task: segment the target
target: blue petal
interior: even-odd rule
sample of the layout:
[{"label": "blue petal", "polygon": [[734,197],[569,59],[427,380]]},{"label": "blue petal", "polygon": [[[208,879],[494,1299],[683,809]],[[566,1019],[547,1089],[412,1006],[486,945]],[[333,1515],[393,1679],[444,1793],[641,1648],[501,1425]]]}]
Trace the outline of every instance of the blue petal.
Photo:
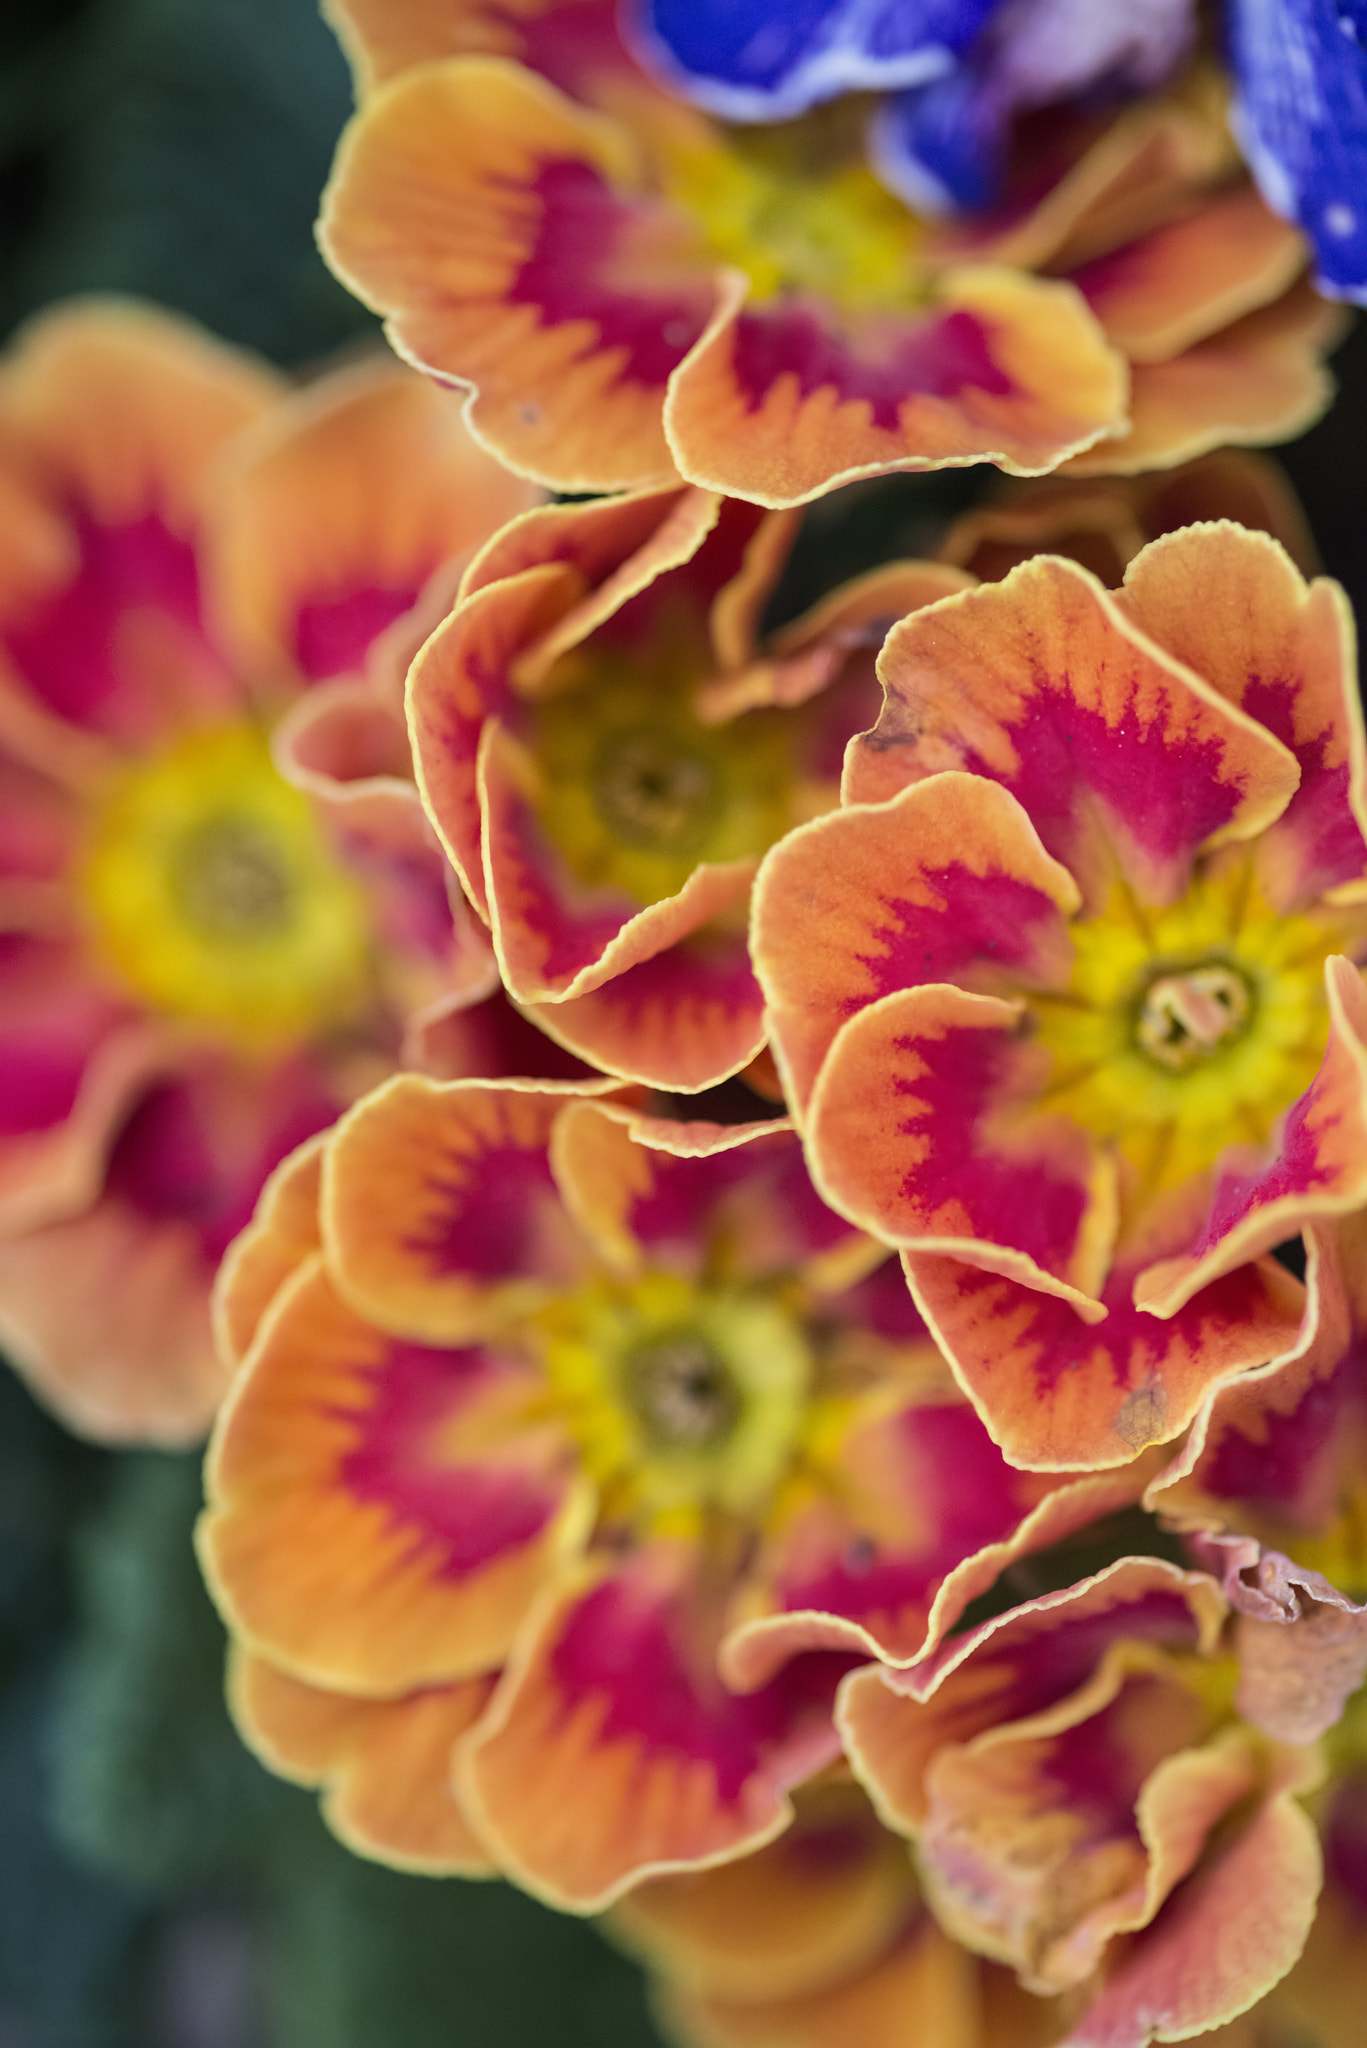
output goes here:
[{"label": "blue petal", "polygon": [[675,0],[642,0],[623,23],[627,36],[645,62],[685,96],[728,120],[771,121],[793,117],[815,104],[849,90],[893,90],[923,83],[945,73],[997,4],[997,0],[677,0]]},{"label": "blue petal", "polygon": [[964,67],[921,88],[899,94],[879,110],[870,128],[870,154],[879,179],[918,212],[930,216],[988,206],[997,196],[1003,176],[1009,128],[1009,105],[993,91],[978,71]]},{"label": "blue petal", "polygon": [[1367,0],[1229,0],[1229,37],[1238,90],[1233,115],[1238,137],[1265,199],[1275,212],[1298,222],[1317,248],[1319,286],[1329,294],[1367,304]]}]

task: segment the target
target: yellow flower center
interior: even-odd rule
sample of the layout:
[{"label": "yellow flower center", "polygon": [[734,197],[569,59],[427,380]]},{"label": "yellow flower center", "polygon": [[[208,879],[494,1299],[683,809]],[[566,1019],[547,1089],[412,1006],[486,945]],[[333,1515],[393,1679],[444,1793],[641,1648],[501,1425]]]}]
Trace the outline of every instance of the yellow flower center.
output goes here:
[{"label": "yellow flower center", "polygon": [[761,1516],[792,1464],[805,1418],[814,1365],[799,1325],[781,1303],[761,1294],[703,1287],[658,1271],[628,1285],[596,1280],[545,1310],[534,1326],[554,1395],[580,1447],[586,1469],[601,1489],[604,1514],[680,1534],[694,1533],[706,1514],[719,1512],[748,1520]]},{"label": "yellow flower center", "polygon": [[747,273],[755,301],[762,303],[792,292],[808,294],[850,312],[895,311],[913,307],[925,295],[918,254],[923,230],[917,218],[875,178],[863,155],[867,102],[850,95],[788,123],[693,131],[666,144],[664,182],[669,197],[697,224],[710,251],[721,261]]},{"label": "yellow flower center", "polygon": [[706,725],[693,710],[694,691],[708,679],[705,649],[688,630],[660,633],[650,648],[630,655],[593,641],[562,660],[531,714],[531,747],[538,766],[538,810],[544,828],[576,878],[584,884],[619,889],[644,905],[681,890],[696,865],[759,855],[795,822],[790,715],[767,708],[748,712],[722,725]]},{"label": "yellow flower center", "polygon": [[97,950],[126,984],[155,1009],[220,1030],[245,1044],[273,1046],[305,1035],[354,1008],[364,991],[367,956],[366,919],[359,890],[330,853],[306,798],[276,772],[263,734],[246,723],[191,732],[121,774],[107,792],[94,824],[80,880]]},{"label": "yellow flower center", "polygon": [[1309,1085],[1323,1056],[1327,1032],[1322,963],[1344,944],[1345,927],[1328,917],[1278,915],[1260,894],[1246,858],[1232,857],[1199,876],[1181,901],[1161,911],[1146,910],[1120,889],[1103,914],[1074,924],[1075,962],[1068,993],[1031,1002],[1038,1039],[1054,1057],[1046,1101],[1115,1144],[1136,1173],[1130,1198],[1151,1196],[1208,1168],[1231,1142],[1263,1145],[1281,1115]]}]

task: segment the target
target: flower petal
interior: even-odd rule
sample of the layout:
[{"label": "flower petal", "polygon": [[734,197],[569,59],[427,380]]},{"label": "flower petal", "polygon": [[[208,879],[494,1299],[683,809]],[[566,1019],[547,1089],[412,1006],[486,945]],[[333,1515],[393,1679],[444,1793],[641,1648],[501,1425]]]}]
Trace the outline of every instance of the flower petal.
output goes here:
[{"label": "flower petal", "polygon": [[999,781],[1019,799],[1049,853],[1068,865],[1089,903],[1099,905],[1120,874],[1148,901],[1165,902],[1182,892],[1197,850],[1252,837],[1280,814],[1298,784],[1297,765],[1282,744],[1144,636],[1100,584],[1077,564],[1046,555],[1020,565],[1002,583],[985,585],[914,614],[890,633],[879,664],[887,699],[876,728],[851,745],[844,799],[875,801],[945,768],[964,768]]},{"label": "flower petal", "polygon": [[467,412],[475,433],[511,467],[563,490],[606,490],[667,481],[675,471],[660,419],[666,380],[705,325],[715,296],[711,267],[694,255],[672,216],[635,198],[637,167],[627,130],[569,101],[534,74],[497,59],[473,57],[407,72],[376,92],[343,136],[322,210],[320,233],[329,260],[351,290],[389,317],[394,343],[426,369],[477,387]]},{"label": "flower petal", "polygon": [[670,381],[664,421],[678,468],[694,481],[773,507],[802,504],[860,476],[989,460],[1015,474],[1041,474],[1124,423],[1126,370],[1071,286],[987,266],[942,273],[930,311],[899,318],[880,315],[861,343],[858,325],[848,341],[813,301],[773,310],[745,304],[747,286],[740,272],[726,273],[726,289],[710,324]]},{"label": "flower petal", "polygon": [[507,471],[468,434],[456,398],[398,364],[377,361],[325,376],[275,409],[256,431],[237,442],[227,469],[218,476],[207,539],[209,588],[224,641],[249,676],[272,681],[302,673],[308,680],[362,671],[378,632],[413,605],[430,576],[448,559],[466,553],[540,497],[535,488]]},{"label": "flower petal", "polygon": [[1295,285],[1274,304],[1253,312],[1167,361],[1135,365],[1131,375],[1129,432],[1072,458],[1069,473],[1131,475],[1184,462],[1224,443],[1278,443],[1295,437],[1319,420],[1331,401],[1335,385],[1323,359],[1343,335],[1344,314],[1304,284]]},{"label": "flower petal", "polygon": [[1259,877],[1278,909],[1297,910],[1325,891],[1362,877],[1367,865],[1367,774],[1351,612],[1340,588],[1324,578],[1308,584],[1272,538],[1223,522],[1155,539],[1128,567],[1120,603],[1146,633],[1271,732],[1298,760],[1302,777],[1282,816],[1269,826],[1258,852]]},{"label": "flower petal", "polygon": [[216,1428],[206,1481],[210,1504],[200,1526],[200,1552],[211,1587],[237,1638],[297,1678],[369,1697],[393,1699],[417,1687],[476,1676],[500,1663],[532,1598],[581,1531],[584,1509],[566,1477],[564,1446],[556,1429],[533,1414],[536,1377],[510,1360],[471,1350],[433,1350],[387,1337],[344,1307],[315,1259],[307,1260],[277,1296]]},{"label": "flower petal", "polygon": [[704,1646],[693,1641],[702,1618],[692,1612],[689,1563],[657,1546],[626,1566],[589,1568],[545,1599],[526,1631],[479,1726],[461,1746],[459,1794],[504,1868],[528,1890],[565,1910],[598,1912],[643,1878],[722,1863],[761,1847],[788,1826],[790,1788],[833,1761],[839,1749],[829,1712],[842,1661],[819,1657],[799,1661],[763,1691],[739,1697],[721,1688]]},{"label": "flower petal", "polygon": [[1018,803],[984,779],[950,773],[904,791],[889,804],[851,806],[797,828],[766,857],[755,886],[750,949],[768,1003],[767,1022],[789,1100],[800,1117],[807,1111],[819,1071],[842,1025],[862,1008],[892,993],[925,983],[949,983],[998,994],[1030,984],[1057,985],[1066,979],[1072,956],[1064,918],[1078,906],[1071,876],[1046,854]]},{"label": "flower petal", "polygon": [[1301,1297],[1295,1282],[1273,1260],[1250,1261],[1194,1294],[1179,1313],[1166,1323],[1132,1305],[1132,1267],[1113,1270],[1101,1294],[1106,1320],[1085,1324],[1069,1301],[953,1259],[914,1251],[905,1257],[915,1299],[992,1436],[1012,1463],[1033,1470],[1112,1467],[1127,1463],[1149,1444],[1172,1438],[1187,1426],[1214,1384],[1293,1348],[1299,1332]]},{"label": "flower petal", "polygon": [[917,1910],[916,1888],[905,1844],[880,1826],[862,1791],[847,1782],[818,1780],[795,1791],[793,1825],[766,1846],[714,1869],[661,1878],[637,1887],[614,1907],[608,1926],[616,1939],[693,1996],[747,2004],[811,1995],[876,1960]]},{"label": "flower petal", "polygon": [[504,1328],[511,1317],[537,1305],[554,1283],[577,1278],[583,1255],[554,1188],[546,1147],[557,1117],[583,1084],[438,1082],[416,1075],[398,1075],[361,1101],[338,1126],[324,1168],[323,1234],[338,1287],[355,1308],[386,1328],[435,1342],[468,1343]]},{"label": "flower petal", "polygon": [[410,1694],[396,1700],[364,1699],[307,1685],[247,1651],[231,1650],[227,1684],[232,1717],[245,1742],[275,1772],[303,1785],[324,1787],[323,1812],[332,1831],[349,1849],[398,1869],[434,1875],[486,1876],[494,1873],[491,1860],[471,1832],[453,1796],[451,1773],[453,1746],[478,1717],[488,1699],[491,1680],[480,1678]]},{"label": "flower petal", "polygon": [[320,1132],[293,1151],[263,1183],[252,1220],[227,1249],[214,1280],[212,1303],[214,1335],[222,1357],[231,1366],[241,1365],[254,1341],[264,1315],[279,1289],[306,1257],[320,1249],[319,1210],[322,1152],[328,1134]]}]

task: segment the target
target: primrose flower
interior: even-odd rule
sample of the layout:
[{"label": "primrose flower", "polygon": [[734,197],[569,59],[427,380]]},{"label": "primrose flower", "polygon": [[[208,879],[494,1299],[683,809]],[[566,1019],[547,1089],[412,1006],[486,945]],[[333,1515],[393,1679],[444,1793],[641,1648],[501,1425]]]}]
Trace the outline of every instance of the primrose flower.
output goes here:
[{"label": "primrose flower", "polygon": [[473,904],[488,921],[506,990],[553,1038],[602,1069],[671,1090],[699,1090],[746,1066],[764,1045],[763,1002],[746,950],[747,903],[759,857],[795,823],[836,806],[844,744],[877,714],[876,648],[889,623],[906,611],[964,586],[960,572],[933,563],[893,563],[836,590],[782,632],[762,639],[757,623],[796,533],[797,513],[772,513],[689,487],[531,512],[495,538],[466,573],[461,602],[424,647],[409,675],[413,754],[427,805]]},{"label": "primrose flower", "polygon": [[[1049,472],[1067,460],[1125,473],[1168,465],[1220,443],[1282,439],[1319,414],[1329,391],[1319,359],[1340,324],[1304,281],[1305,243],[1242,179],[1216,76],[1196,66],[1159,98],[1101,119],[1063,109],[1020,131],[1001,204],[979,215],[938,223],[900,185],[873,90],[907,83],[905,65],[846,64],[833,53],[851,34],[896,27],[905,10],[740,10],[730,26],[793,45],[806,96],[837,95],[811,110],[759,121],[745,105],[718,118],[686,97],[659,35],[626,8],[622,33],[602,0],[535,0],[515,13],[465,0],[396,9],[385,0],[333,0],[332,12],[354,61],[362,105],[340,148],[319,231],[336,274],[387,319],[398,350],[441,377],[470,387],[472,429],[511,466],[566,491],[656,486],[673,476],[773,507],[800,504],[860,475],[989,461],[1019,475]],[[935,19],[982,11],[945,6]]]},{"label": "primrose flower", "polygon": [[[637,35],[645,56],[696,103],[739,121],[785,121],[848,88],[891,90],[893,97],[877,119],[878,160],[890,184],[933,212],[985,206],[998,197],[1006,174],[1013,122],[1030,110],[1081,96],[1107,101],[1154,91],[1189,53],[1197,31],[1194,0],[1148,0],[1129,8],[1080,0],[924,0],[917,6],[792,8],[771,0],[736,7],[713,0],[642,0]],[[1234,128],[1264,198],[1273,211],[1299,224],[1315,245],[1320,290],[1361,302],[1367,291],[1367,224],[1361,201],[1367,178],[1367,66],[1360,13],[1324,0],[1225,0],[1222,43],[1235,77]]]},{"label": "primrose flower", "polygon": [[1014,1971],[1023,1989],[1050,1998],[1073,1997],[1073,2017],[1059,2032],[1069,2048],[1133,2048],[1206,2034],[1260,2001],[1296,1964],[1313,1920],[1321,1881],[1320,1842],[1300,1799],[1324,1774],[1317,1750],[1276,1742],[1240,1721],[1231,1705],[1238,1667],[1222,1636],[1226,1607],[1215,1579],[1151,1559],[1128,1558],[1063,1593],[1045,1595],[946,1644],[918,1671],[896,1674],[870,1667],[847,1678],[838,1712],[849,1758],[885,1823],[913,1840],[923,1891],[942,1926],[967,1947]]},{"label": "primrose flower", "polygon": [[[393,365],[352,369],[294,396],[267,370],[163,313],[111,301],[53,311],[30,326],[0,369],[0,779],[4,793],[0,848],[0,1324],[13,1359],[69,1423],[100,1436],[181,1441],[204,1430],[223,1384],[209,1329],[208,1291],[219,1253],[248,1217],[270,1167],[400,1058],[407,1019],[436,1015],[486,969],[487,949],[451,906],[445,862],[420,809],[403,732],[382,706],[385,644],[433,575],[529,499],[526,486],[497,469],[430,384]],[[339,691],[351,704],[351,755],[336,755],[327,814],[285,778],[272,754],[272,725],[315,678],[320,702]]]},{"label": "primrose flower", "polygon": [[1184,1429],[1217,1379],[1285,1353],[1296,1340],[1300,1292],[1267,1251],[1310,1219],[1361,1204],[1367,1179],[1367,995],[1352,960],[1364,950],[1363,754],[1348,612],[1336,585],[1305,582],[1271,538],[1218,523],[1170,533],[1135,556],[1115,597],[1075,562],[1040,556],[995,583],[924,609],[892,631],[879,663],[887,697],[877,725],[850,746],[842,810],[798,829],[767,858],[756,888],[752,947],[777,1057],[822,1195],[861,1226],[900,1246],[918,1304],[1010,1459],[1033,1466],[1109,1465]]},{"label": "primrose flower", "polygon": [[1132,1472],[1059,1486],[1006,1467],[925,1337],[893,1261],[817,1201],[786,1125],[670,1124],[572,1084],[442,1082],[406,1074],[384,1085],[280,1171],[222,1270],[217,1309],[225,1356],[242,1363],[211,1448],[201,1549],[211,1586],[238,1646],[232,1692],[240,1726],[268,1763],[327,1789],[328,1811],[347,1839],[388,1861],[466,1870],[474,1851],[557,1906],[594,1911],[651,1872],[723,1863],[786,1827],[789,1790],[836,1760],[832,1689],[852,1660],[917,1658],[1008,1563],[1139,1494]]}]

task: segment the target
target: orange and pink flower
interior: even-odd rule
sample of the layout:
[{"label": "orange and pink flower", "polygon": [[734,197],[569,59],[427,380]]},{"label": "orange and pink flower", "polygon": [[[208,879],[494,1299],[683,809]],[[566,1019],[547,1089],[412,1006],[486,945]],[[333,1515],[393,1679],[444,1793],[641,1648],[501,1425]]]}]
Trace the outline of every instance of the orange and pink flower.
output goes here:
[{"label": "orange and pink flower", "polygon": [[752,948],[780,1069],[822,1194],[853,1221],[900,1248],[917,1301],[1006,1455],[1030,1467],[1111,1466],[1184,1429],[1218,1379],[1288,1352],[1299,1328],[1300,1290],[1268,1251],[1311,1219],[1351,1210],[1367,1193],[1367,997],[1353,960],[1367,946],[1362,741],[1348,609],[1336,585],[1305,582],[1271,538],[1222,522],[1173,532],[1136,555],[1114,597],[1075,562],[1038,556],[996,583],[928,607],[893,629],[879,663],[887,697],[877,725],[850,745],[842,810],[798,829],[767,857],[756,888]]},{"label": "orange and pink flower", "polygon": [[763,1001],[749,963],[746,933],[749,893],[759,857],[794,824],[837,804],[844,744],[877,714],[876,650],[890,622],[918,605],[963,587],[963,575],[934,563],[894,562],[834,591],[779,634],[762,636],[758,622],[796,535],[797,513],[769,513],[689,487],[531,511],[495,538],[466,573],[459,604],[421,651],[410,673],[409,699],[415,760],[426,803],[473,904],[488,922],[506,990],[553,1038],[602,1069],[670,1090],[700,1090],[745,1067],[764,1046]]},{"label": "orange and pink flower", "polygon": [[[295,395],[271,371],[166,314],[114,300],[61,308],[32,324],[0,369],[0,771],[4,818],[0,852],[0,1326],[16,1364],[74,1427],[114,1439],[190,1440],[205,1429],[224,1382],[209,1333],[208,1290],[219,1253],[247,1218],[269,1168],[404,1055],[405,1034],[488,979],[487,947],[469,922],[417,797],[397,703],[416,601],[531,495],[470,440],[448,398],[393,363],[354,368]],[[331,757],[310,766],[308,733],[276,728],[301,692],[332,722]]]},{"label": "orange and pink flower", "polygon": [[281,1169],[224,1267],[217,1305],[225,1354],[243,1360],[211,1451],[201,1555],[238,1649],[233,1691],[241,1726],[268,1762],[328,1789],[328,1812],[347,1839],[392,1862],[466,1870],[479,1855],[559,1906],[593,1911],[653,1872],[716,1865],[765,1843],[789,1823],[790,1791],[837,1758],[831,1703],[840,1673],[872,1653],[905,1664],[926,1653],[1006,1564],[1139,1494],[1139,1469],[1062,1485],[1009,1469],[948,1377],[886,1252],[828,1211],[811,1190],[798,1141],[783,1122],[730,1127],[660,1121],[594,1084],[445,1082],[408,1074],[385,1084]]},{"label": "orange and pink flower", "polygon": [[1056,108],[1023,121],[1002,202],[946,224],[919,217],[880,175],[868,151],[869,95],[849,94],[788,120],[737,126],[702,113],[633,61],[606,0],[534,0],[511,11],[475,0],[428,0],[405,6],[336,0],[332,10],[355,65],[362,107],[342,144],[323,210],[322,243],[342,280],[388,318],[393,341],[413,361],[472,390],[471,425],[512,466],[568,491],[657,485],[674,475],[770,506],[799,504],[861,474],[989,461],[1017,474],[1042,474],[1069,460],[1125,473],[1170,464],[1226,441],[1274,441],[1309,423],[1328,398],[1321,358],[1342,320],[1305,282],[1307,246],[1246,181],[1225,123],[1223,84],[1198,66],[1161,97],[1107,119]]}]

